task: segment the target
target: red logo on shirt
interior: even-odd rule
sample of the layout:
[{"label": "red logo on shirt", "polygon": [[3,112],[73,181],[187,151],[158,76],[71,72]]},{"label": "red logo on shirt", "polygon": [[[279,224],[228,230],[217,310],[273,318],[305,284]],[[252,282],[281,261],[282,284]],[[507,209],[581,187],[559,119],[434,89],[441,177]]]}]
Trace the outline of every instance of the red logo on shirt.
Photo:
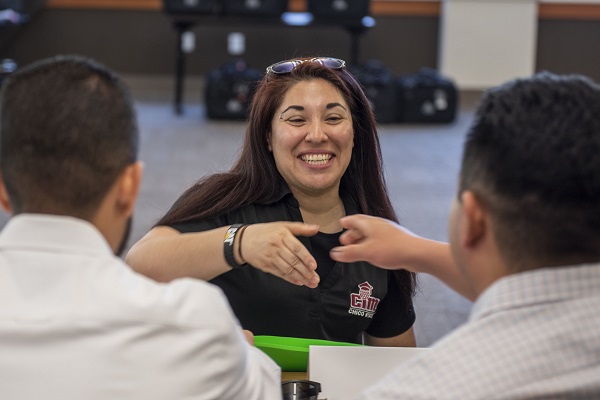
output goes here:
[{"label": "red logo on shirt", "polygon": [[359,289],[359,293],[350,293],[350,307],[348,312],[354,315],[363,316],[368,318],[372,318],[380,301],[380,299],[371,296],[374,287],[367,282],[364,282],[358,285]]}]

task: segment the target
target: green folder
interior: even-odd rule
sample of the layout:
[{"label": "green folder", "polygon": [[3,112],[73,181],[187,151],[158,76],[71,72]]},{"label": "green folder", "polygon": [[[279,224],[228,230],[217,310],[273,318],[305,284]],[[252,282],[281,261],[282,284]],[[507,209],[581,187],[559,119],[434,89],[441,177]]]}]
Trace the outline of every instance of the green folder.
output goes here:
[{"label": "green folder", "polygon": [[285,372],[302,372],[307,371],[309,346],[313,345],[324,346],[362,346],[354,343],[330,341],[326,340],[272,336],[255,336],[255,347],[260,349],[274,360],[281,368]]}]

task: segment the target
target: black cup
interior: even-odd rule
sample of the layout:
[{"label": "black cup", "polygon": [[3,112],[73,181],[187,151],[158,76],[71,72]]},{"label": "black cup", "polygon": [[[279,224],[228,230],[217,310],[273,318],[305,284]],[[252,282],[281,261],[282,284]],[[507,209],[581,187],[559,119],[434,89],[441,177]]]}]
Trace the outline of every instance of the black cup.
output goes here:
[{"label": "black cup", "polygon": [[321,391],[321,387],[320,383],[308,380],[291,380],[282,382],[283,400],[318,400],[318,395]]}]

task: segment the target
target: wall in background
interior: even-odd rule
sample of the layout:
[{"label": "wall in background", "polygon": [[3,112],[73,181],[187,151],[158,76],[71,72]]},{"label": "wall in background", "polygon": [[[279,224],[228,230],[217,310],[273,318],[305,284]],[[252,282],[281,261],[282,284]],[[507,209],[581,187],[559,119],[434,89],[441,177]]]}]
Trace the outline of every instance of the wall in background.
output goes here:
[{"label": "wall in background", "polygon": [[[41,58],[61,53],[76,53],[93,57],[120,73],[137,74],[170,75],[174,70],[176,36],[168,18],[161,11],[131,10],[101,10],[45,9],[15,35],[12,42],[0,49],[0,56],[13,58],[22,65]],[[195,27],[196,39],[196,50],[188,56],[188,75],[201,75],[227,61],[227,36],[229,32],[240,31],[246,34],[246,59],[251,66],[261,69],[272,62],[300,55],[325,54],[347,59],[350,57],[350,35],[339,27],[296,28],[272,26],[232,26],[214,24]],[[380,59],[397,74],[411,73],[422,67],[438,67],[439,16],[376,16],[377,24],[360,39],[360,59]],[[538,25],[538,40],[535,70],[548,70],[560,73],[583,73],[600,82],[600,24],[597,20],[541,19]]]},{"label": "wall in background", "polygon": [[553,20],[540,20],[538,27],[538,41],[536,63],[536,70],[546,70],[558,73],[580,73],[588,76],[600,83],[600,52],[593,49],[600,49],[600,22],[591,20]]},{"label": "wall in background", "polygon": [[[46,9],[16,36],[13,42],[3,53],[3,57],[11,57],[23,64],[39,58],[61,53],[75,53],[88,55],[99,60],[120,72],[147,74],[173,74],[176,36],[169,19],[159,11],[76,10]],[[350,55],[350,35],[340,27],[297,28],[277,26],[241,26],[218,25],[214,22],[209,26],[196,26],[193,30],[196,34],[196,50],[188,56],[188,71],[190,75],[202,74],[228,60],[227,47],[227,36],[229,32],[240,31],[246,34],[246,58],[250,65],[262,68],[271,63],[285,58],[308,54],[325,54],[347,59]],[[421,66],[436,67],[437,55],[438,17],[378,17],[376,27],[367,32],[360,40],[360,58],[380,58],[398,73],[412,71]]]}]

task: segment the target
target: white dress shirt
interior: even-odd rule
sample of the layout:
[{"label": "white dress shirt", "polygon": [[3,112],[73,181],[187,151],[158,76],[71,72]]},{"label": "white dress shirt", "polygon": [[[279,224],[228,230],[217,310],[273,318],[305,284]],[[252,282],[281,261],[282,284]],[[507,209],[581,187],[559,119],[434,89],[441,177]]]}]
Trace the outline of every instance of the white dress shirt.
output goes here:
[{"label": "white dress shirt", "polygon": [[543,269],[512,275],[501,279],[488,288],[476,302],[469,321],[434,345],[431,350],[401,365],[379,382],[362,393],[358,398],[383,400],[396,399],[486,399],[600,399],[600,264],[585,265]]},{"label": "white dress shirt", "polygon": [[13,217],[0,234],[0,399],[80,400],[85,399],[190,399],[281,400],[280,369],[269,357],[247,343],[223,294],[217,287],[201,281],[186,279],[160,284],[135,273],[113,254],[106,241],[92,224],[75,218],[27,214]]}]

